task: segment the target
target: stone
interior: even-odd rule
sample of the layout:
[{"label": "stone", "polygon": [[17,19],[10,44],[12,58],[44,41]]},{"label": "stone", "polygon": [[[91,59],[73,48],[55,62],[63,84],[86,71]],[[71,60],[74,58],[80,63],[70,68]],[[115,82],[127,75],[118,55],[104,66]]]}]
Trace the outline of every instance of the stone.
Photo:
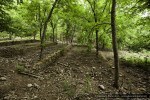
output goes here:
[{"label": "stone", "polygon": [[146,91],[146,89],[142,88],[138,88],[138,91]]},{"label": "stone", "polygon": [[77,66],[79,66],[78,62],[76,65]]},{"label": "stone", "polygon": [[6,77],[2,77],[1,76],[0,81],[6,81],[7,80]]},{"label": "stone", "polygon": [[2,99],[4,100],[9,100],[10,98],[11,97],[7,96]]},{"label": "stone", "polygon": [[102,85],[97,86],[102,90],[105,90],[105,87]]},{"label": "stone", "polygon": [[31,88],[33,85],[32,84],[28,84],[27,87]]},{"label": "stone", "polygon": [[33,96],[32,100],[38,99],[38,96]]},{"label": "stone", "polygon": [[118,75],[121,77],[124,75],[120,74]]},{"label": "stone", "polygon": [[38,89],[39,88],[41,87],[37,84],[35,83],[34,82],[34,87]]}]

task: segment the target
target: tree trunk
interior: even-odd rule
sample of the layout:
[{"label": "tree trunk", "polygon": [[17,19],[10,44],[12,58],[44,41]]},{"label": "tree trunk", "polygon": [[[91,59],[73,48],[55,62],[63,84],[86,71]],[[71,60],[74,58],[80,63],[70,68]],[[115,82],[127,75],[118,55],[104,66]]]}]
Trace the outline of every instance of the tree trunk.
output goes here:
[{"label": "tree trunk", "polygon": [[41,38],[41,46],[40,59],[41,61],[43,52],[44,44],[45,34],[47,29],[47,25],[52,15],[54,9],[59,0],[55,0],[55,2],[54,2],[52,7],[46,20],[44,24],[43,32]]},{"label": "tree trunk", "polygon": [[[98,20],[97,19],[96,6],[96,0],[94,0],[94,3],[92,7],[92,2],[91,4],[90,0],[87,0],[91,7],[93,14],[95,23],[97,24]],[[99,52],[98,47],[99,49],[98,40],[98,34],[99,30],[97,28],[95,32],[96,36],[96,45],[95,43],[96,47],[96,57],[98,57],[98,50]]]},{"label": "tree trunk", "polygon": [[96,55],[98,58],[98,50],[99,52],[98,48],[99,50],[98,39],[98,30],[96,30]]},{"label": "tree trunk", "polygon": [[57,27],[56,25],[55,37],[55,41],[57,44]]},{"label": "tree trunk", "polygon": [[20,0],[20,3],[23,3],[23,0]]},{"label": "tree trunk", "polygon": [[106,49],[105,48],[105,44],[103,40],[102,46],[102,50]]},{"label": "tree trunk", "polygon": [[12,37],[13,33],[10,33],[9,36],[9,40],[12,40]]},{"label": "tree trunk", "polygon": [[55,41],[55,26],[52,20],[50,22],[52,29],[52,40],[54,44]]},{"label": "tree trunk", "polygon": [[[98,57],[98,50],[99,52],[98,47],[99,49],[98,41],[98,34],[99,30],[97,28],[95,32],[96,36],[96,57]],[[97,24],[98,21],[96,11],[95,12],[96,8],[96,4],[94,0],[94,4],[93,11],[95,23]]]},{"label": "tree trunk", "polygon": [[72,45],[74,37],[76,30],[76,26],[73,26],[72,36],[71,37],[71,41],[70,41]]},{"label": "tree trunk", "polygon": [[36,37],[36,33],[34,33],[33,38],[35,41]]},{"label": "tree trunk", "polygon": [[[99,52],[98,47],[99,49],[98,40],[98,34],[99,30],[97,28],[95,32],[96,36],[96,55],[98,58],[98,50]],[[97,23],[97,17],[95,11],[94,13],[95,23]]]},{"label": "tree trunk", "polygon": [[40,41],[42,38],[42,22],[40,22]]},{"label": "tree trunk", "polygon": [[53,34],[53,44],[55,41],[55,30],[56,29],[52,28]]},{"label": "tree trunk", "polygon": [[112,42],[113,46],[114,58],[115,74],[114,83],[114,85],[118,90],[119,86],[119,66],[118,51],[117,45],[116,32],[116,14],[115,16],[116,12],[116,0],[112,0],[112,4],[111,15],[111,21],[112,35]]},{"label": "tree trunk", "polygon": [[17,0],[17,5],[20,3],[19,0]]}]

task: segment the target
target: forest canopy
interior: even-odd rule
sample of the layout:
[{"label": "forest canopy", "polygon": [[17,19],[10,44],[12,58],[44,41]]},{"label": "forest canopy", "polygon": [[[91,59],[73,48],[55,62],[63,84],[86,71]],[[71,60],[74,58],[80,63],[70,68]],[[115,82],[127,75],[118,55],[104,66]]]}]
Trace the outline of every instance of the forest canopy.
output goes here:
[{"label": "forest canopy", "polygon": [[[111,42],[110,17],[111,0],[59,0],[59,2],[56,6],[54,10],[53,15],[48,23],[45,39],[47,40],[58,41],[56,40],[62,41],[73,42],[83,44],[88,44],[90,48],[97,41],[98,41],[99,48],[104,49],[111,48],[112,44]],[[53,2],[53,0],[31,0],[33,1],[27,0],[1,0],[0,5],[1,5],[0,10],[0,29],[2,37],[33,37],[39,39],[42,33],[43,26]],[[145,49],[150,50],[150,32],[149,28],[150,20],[150,0],[119,0],[116,7],[117,11],[116,15],[117,27],[117,41],[119,49],[124,49],[141,50]],[[93,34],[97,34],[97,40],[95,35]]]}]

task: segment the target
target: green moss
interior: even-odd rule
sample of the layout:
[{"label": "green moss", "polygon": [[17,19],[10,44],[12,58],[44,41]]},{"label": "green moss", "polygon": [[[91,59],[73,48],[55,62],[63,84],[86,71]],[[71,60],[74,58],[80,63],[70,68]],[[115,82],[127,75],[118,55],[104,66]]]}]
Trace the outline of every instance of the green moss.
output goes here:
[{"label": "green moss", "polygon": [[25,71],[25,67],[22,65],[17,64],[16,67],[16,71],[19,72],[24,72]]}]

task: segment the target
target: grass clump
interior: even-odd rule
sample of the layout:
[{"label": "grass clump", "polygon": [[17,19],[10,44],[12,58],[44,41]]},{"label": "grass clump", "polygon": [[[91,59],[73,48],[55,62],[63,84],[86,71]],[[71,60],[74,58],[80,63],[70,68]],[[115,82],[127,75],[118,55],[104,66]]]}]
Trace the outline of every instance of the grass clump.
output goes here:
[{"label": "grass clump", "polygon": [[124,64],[128,66],[136,66],[142,68],[146,70],[149,70],[150,68],[150,57],[146,56],[147,57],[138,56],[140,57],[136,56],[138,57],[128,56],[124,56],[120,58],[120,61]]},{"label": "grass clump", "polygon": [[17,64],[15,68],[16,68],[16,70],[18,73],[23,72],[25,71],[25,67],[23,65]]}]

